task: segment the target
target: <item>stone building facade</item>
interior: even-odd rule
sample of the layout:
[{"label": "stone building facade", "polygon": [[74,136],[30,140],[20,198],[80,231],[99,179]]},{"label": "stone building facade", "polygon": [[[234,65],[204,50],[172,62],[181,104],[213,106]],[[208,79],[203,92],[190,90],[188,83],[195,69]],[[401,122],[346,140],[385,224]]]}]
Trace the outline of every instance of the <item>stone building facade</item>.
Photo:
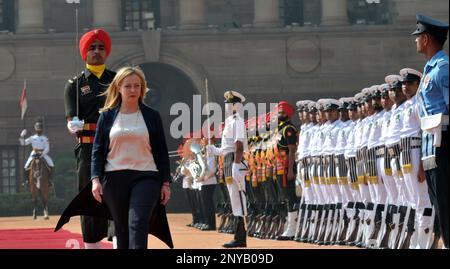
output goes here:
[{"label": "stone building facade", "polygon": [[[76,24],[75,9],[78,14],[78,27],[80,35],[91,28],[100,27],[109,31],[113,41],[113,50],[107,64],[109,68],[116,69],[125,65],[140,65],[146,73],[151,90],[145,101],[160,110],[166,124],[166,135],[173,116],[169,115],[171,105],[182,101],[192,106],[192,94],[201,94],[205,101],[204,78],[209,80],[209,100],[221,103],[223,92],[228,89],[240,89],[250,102],[275,102],[281,99],[289,100],[293,104],[298,100],[352,95],[364,87],[382,83],[386,74],[397,73],[403,66],[421,70],[425,61],[422,55],[416,53],[414,38],[409,35],[415,29],[415,13],[420,12],[448,22],[449,1],[439,0],[193,0],[161,0],[157,1],[113,0],[81,0],[79,4],[69,4],[62,0],[0,0],[0,155],[1,175],[0,193],[20,191],[19,184],[24,156],[18,145],[18,136],[25,122],[20,119],[19,101],[24,81],[27,80],[28,107],[25,124],[30,132],[36,118],[41,117],[45,120],[45,131],[51,142],[50,156],[57,156],[71,151],[75,142],[65,128],[63,97],[64,86],[68,79],[83,69],[75,41]],[[169,150],[175,150],[180,140],[168,137]]]}]

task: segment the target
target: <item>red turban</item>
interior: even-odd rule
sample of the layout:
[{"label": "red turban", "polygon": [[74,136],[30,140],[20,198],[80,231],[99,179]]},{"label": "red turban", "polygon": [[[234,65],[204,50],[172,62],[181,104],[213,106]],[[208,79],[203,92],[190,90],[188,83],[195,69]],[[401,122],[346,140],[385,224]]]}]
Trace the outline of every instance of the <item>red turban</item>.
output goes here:
[{"label": "red turban", "polygon": [[278,104],[278,110],[283,110],[290,119],[294,113],[294,109],[288,102],[284,101],[280,101]]},{"label": "red turban", "polygon": [[108,57],[111,51],[111,41],[110,37],[107,32],[101,29],[95,29],[90,31],[83,35],[80,41],[79,47],[80,49],[80,53],[83,60],[86,61],[87,56],[87,52],[88,52],[91,45],[97,39],[103,43],[106,51],[106,56]]}]

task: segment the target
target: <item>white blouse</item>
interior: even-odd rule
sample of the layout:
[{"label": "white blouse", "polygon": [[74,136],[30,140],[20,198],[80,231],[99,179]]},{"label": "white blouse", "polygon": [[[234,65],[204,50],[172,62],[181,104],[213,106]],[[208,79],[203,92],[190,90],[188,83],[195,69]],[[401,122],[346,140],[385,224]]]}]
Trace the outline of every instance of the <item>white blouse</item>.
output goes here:
[{"label": "white blouse", "polygon": [[150,143],[150,138],[148,132],[142,113],[139,110],[137,113],[125,114],[119,112],[116,118],[109,134],[110,139],[109,150],[105,171],[131,170],[144,171],[158,171],[154,160]]}]

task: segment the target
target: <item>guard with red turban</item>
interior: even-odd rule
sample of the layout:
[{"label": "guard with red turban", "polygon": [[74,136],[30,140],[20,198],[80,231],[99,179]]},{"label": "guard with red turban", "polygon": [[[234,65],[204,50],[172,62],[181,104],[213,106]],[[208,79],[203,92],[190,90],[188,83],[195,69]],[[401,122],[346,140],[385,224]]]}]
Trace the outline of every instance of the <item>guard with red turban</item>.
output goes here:
[{"label": "guard with red turban", "polygon": [[[280,101],[276,109],[278,114],[277,143],[277,182],[279,189],[281,192],[281,204],[286,204],[287,214],[286,223],[284,226],[283,234],[277,237],[278,240],[292,240],[295,234],[297,211],[296,206],[298,198],[297,198],[295,190],[295,157],[297,138],[297,129],[290,120],[295,110],[287,101]],[[281,214],[284,219],[286,214]]]},{"label": "guard with red turban", "polygon": [[[107,90],[108,86],[115,77],[116,73],[110,70],[106,69],[105,63],[111,52],[111,39],[107,32],[101,29],[95,29],[84,34],[80,40],[79,45],[79,49],[81,57],[85,63],[85,69],[78,75],[67,81],[65,88],[65,114],[67,121],[67,127],[70,133],[76,137],[75,155],[76,157],[78,184],[79,191],[82,191],[90,182],[91,176],[90,171],[92,144],[94,140],[96,128],[96,124],[99,117],[99,109],[103,107],[105,102],[105,96],[101,95]],[[82,215],[81,218],[81,226],[85,248],[100,248],[100,241],[105,237],[112,237],[114,233],[113,225],[108,225],[108,219]],[[79,215],[67,209],[64,213],[68,215]]]}]

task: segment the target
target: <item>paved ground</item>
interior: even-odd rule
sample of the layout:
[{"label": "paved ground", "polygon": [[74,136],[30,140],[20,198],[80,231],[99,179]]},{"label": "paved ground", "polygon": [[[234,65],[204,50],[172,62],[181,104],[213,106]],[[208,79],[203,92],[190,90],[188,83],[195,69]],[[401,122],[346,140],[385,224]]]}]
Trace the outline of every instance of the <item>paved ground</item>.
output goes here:
[{"label": "paved ground", "polygon": [[[223,234],[216,231],[200,231],[194,228],[186,227],[186,224],[190,222],[191,218],[190,214],[169,214],[168,217],[175,248],[180,249],[220,249],[222,244],[231,240],[233,236],[228,234]],[[334,246],[320,246],[289,241],[264,240],[253,238],[248,238],[248,248],[255,249],[351,249],[350,247]],[[32,220],[31,216],[25,217],[8,217],[0,218],[0,229],[40,228],[54,228],[59,216],[50,216],[50,220],[43,220],[42,216],[36,220]],[[79,217],[73,217],[70,222],[62,228],[75,233],[81,233],[79,221]],[[149,243],[148,247],[152,249],[168,249],[164,244],[153,236],[149,236]]]}]

